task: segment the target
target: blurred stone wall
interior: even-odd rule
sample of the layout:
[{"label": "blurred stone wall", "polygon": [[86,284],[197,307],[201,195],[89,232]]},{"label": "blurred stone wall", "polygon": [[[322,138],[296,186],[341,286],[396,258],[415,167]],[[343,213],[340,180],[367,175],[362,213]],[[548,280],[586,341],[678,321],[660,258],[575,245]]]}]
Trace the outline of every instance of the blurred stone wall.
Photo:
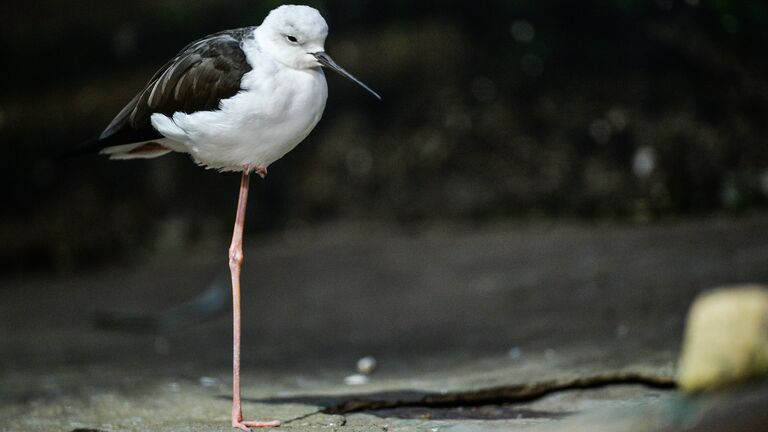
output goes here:
[{"label": "blurred stone wall", "polygon": [[[258,231],[358,219],[413,225],[437,222],[493,222],[547,218],[645,221],[670,216],[763,208],[768,194],[768,150],[765,120],[768,116],[768,78],[765,55],[768,44],[768,5],[761,2],[685,0],[579,2],[356,1],[308,2],[321,8],[333,29],[327,47],[338,61],[385,95],[380,103],[338,77],[329,77],[331,94],[324,120],[305,143],[271,168],[268,180],[256,183],[248,230]],[[31,2],[5,1],[0,8],[4,76],[0,83],[0,138],[4,168],[0,173],[5,197],[0,228],[0,268],[70,269],[107,262],[119,257],[217,246],[228,236],[237,193],[238,176],[206,172],[179,155],[148,162],[110,162],[96,157],[62,161],[53,158],[100,131],[163,62],[191,39],[225,28],[257,24],[276,1],[41,1]]]}]

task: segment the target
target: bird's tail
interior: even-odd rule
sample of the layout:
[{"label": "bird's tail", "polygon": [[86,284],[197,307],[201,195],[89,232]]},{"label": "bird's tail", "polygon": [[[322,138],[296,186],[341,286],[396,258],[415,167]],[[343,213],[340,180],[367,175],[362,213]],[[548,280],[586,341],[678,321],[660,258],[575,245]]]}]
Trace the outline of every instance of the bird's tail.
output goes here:
[{"label": "bird's tail", "polygon": [[104,148],[98,153],[108,155],[110,159],[116,160],[149,159],[159,157],[172,152],[173,150],[168,148],[156,141],[147,142],[114,146]]},{"label": "bird's tail", "polygon": [[165,139],[122,145],[111,146],[104,143],[99,137],[95,137],[84,142],[77,148],[60,154],[55,159],[63,160],[79,157],[96,154],[108,155],[110,159],[116,160],[147,159],[159,157],[167,154],[173,151],[173,150],[162,145]]}]

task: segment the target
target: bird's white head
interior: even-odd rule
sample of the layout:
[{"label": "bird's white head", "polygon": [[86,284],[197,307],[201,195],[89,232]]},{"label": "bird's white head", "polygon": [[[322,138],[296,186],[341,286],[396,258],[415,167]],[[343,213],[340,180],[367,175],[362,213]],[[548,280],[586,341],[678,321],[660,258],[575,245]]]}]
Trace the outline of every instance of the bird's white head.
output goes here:
[{"label": "bird's white head", "polygon": [[319,67],[320,63],[313,54],[325,51],[324,47],[326,38],[328,34],[328,26],[325,20],[317,10],[308,6],[284,5],[270,12],[258,30],[260,44],[265,51],[278,61],[286,66],[296,69],[306,69]]},{"label": "bird's white head", "polygon": [[259,44],[263,51],[280,63],[290,68],[301,70],[327,67],[358,84],[380,99],[378,94],[353,76],[333,61],[331,57],[325,52],[325,41],[328,35],[328,26],[325,20],[317,10],[308,6],[292,5],[283,5],[271,11],[256,32]]}]

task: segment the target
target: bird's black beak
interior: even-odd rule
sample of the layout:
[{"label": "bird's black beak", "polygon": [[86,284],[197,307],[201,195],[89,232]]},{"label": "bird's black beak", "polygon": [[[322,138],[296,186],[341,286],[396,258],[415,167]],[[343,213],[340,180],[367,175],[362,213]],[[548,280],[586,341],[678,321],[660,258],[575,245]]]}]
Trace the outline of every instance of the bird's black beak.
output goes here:
[{"label": "bird's black beak", "polygon": [[349,80],[354,82],[372,94],[378,99],[381,100],[382,99],[380,95],[365,84],[356,78],[339,65],[335,63],[333,59],[325,52],[319,52],[311,54],[318,60],[319,63],[328,68],[333,70]]}]

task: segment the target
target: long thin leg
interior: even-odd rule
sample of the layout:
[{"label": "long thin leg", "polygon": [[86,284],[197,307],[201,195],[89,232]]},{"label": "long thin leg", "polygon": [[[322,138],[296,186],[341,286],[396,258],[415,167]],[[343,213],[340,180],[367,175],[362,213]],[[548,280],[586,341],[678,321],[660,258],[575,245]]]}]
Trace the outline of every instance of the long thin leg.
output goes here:
[{"label": "long thin leg", "polygon": [[281,425],[279,421],[267,422],[255,422],[243,421],[241,402],[240,375],[240,357],[241,323],[240,278],[241,268],[244,257],[242,250],[242,242],[250,179],[250,168],[246,167],[243,172],[241,183],[234,231],[229,253],[229,262],[232,281],[233,317],[233,394],[232,417],[232,426],[245,431],[249,431],[251,427],[272,427]]}]

